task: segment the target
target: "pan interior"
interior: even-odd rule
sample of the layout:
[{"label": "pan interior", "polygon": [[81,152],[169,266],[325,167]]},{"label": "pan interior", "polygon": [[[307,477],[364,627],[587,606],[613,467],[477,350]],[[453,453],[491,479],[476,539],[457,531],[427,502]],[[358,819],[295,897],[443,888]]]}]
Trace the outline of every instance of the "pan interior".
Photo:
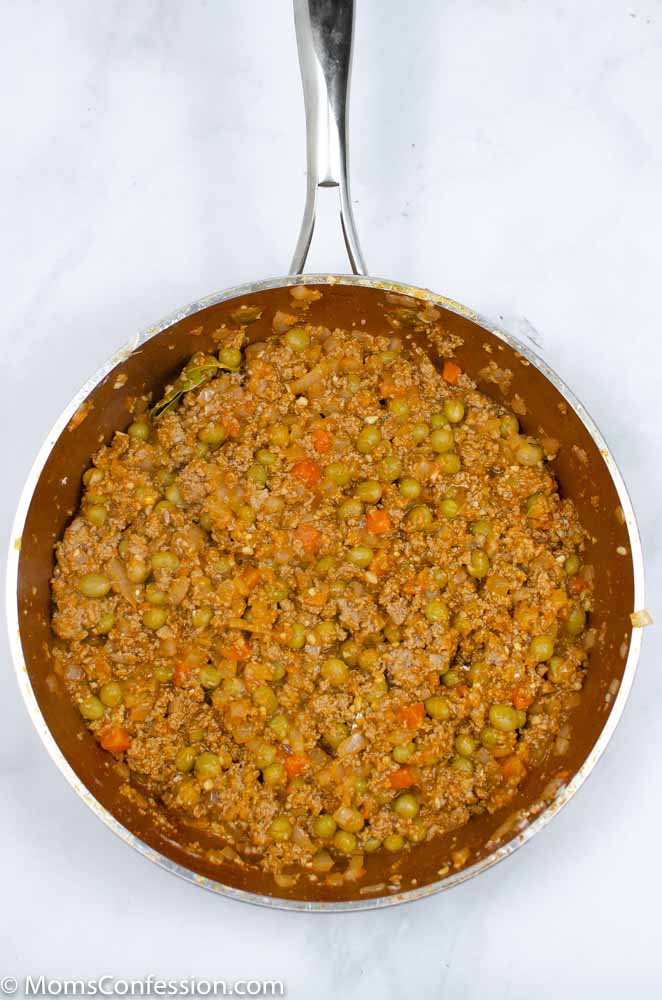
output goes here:
[{"label": "pan interior", "polygon": [[[110,756],[98,747],[50,667],[50,582],[53,566],[53,546],[78,507],[82,475],[92,454],[118,430],[126,428],[136,398],[147,395],[156,400],[166,384],[195,351],[215,348],[213,334],[242,306],[257,307],[262,316],[246,328],[251,341],[271,337],[274,311],[291,307],[288,286],[297,283],[293,278],[208,302],[145,339],[133,351],[109,366],[61,431],[41,468],[22,532],[18,562],[18,620],[27,676],[37,707],[61,754],[94,800],[107,810],[123,827],[164,859],[225,890],[311,902],[369,902],[351,882],[334,889],[302,879],[292,890],[278,887],[269,874],[208,859],[200,833],[158,818],[139,801],[120,792],[124,781]],[[464,828],[415,847],[396,861],[377,855],[367,857],[368,874],[360,886],[391,884],[397,872],[401,892],[425,892],[425,887],[508,851],[507,844],[541,813],[560,786],[567,785],[588,759],[612,711],[633,639],[629,613],[634,610],[635,572],[628,525],[619,512],[622,504],[605,455],[571,404],[532,361],[456,305],[426,294],[436,305],[443,335],[461,340],[454,357],[484,393],[515,409],[526,432],[554,437],[562,444],[553,465],[563,495],[572,498],[592,543],[587,559],[595,568],[595,610],[591,618],[597,637],[580,705],[573,714],[570,750],[561,757],[552,755],[544,766],[528,775],[515,800],[497,814],[477,816]],[[322,298],[311,306],[307,321],[333,327],[356,327],[379,334],[388,329],[385,314],[394,307],[387,297],[397,286],[360,279],[319,278],[305,280],[325,283]],[[438,352],[422,330],[411,333],[437,363]],[[372,906],[376,897],[395,898],[387,888],[372,893]]]}]

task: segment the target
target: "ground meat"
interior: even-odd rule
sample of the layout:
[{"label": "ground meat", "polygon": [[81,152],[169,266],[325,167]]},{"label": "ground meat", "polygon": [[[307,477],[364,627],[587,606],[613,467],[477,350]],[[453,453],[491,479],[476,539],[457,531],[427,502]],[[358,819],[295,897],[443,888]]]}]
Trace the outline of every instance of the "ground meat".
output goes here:
[{"label": "ground meat", "polygon": [[[306,869],[335,885],[344,859],[352,858],[346,877],[360,877],[362,854],[375,850],[400,851],[507,803],[531,769],[547,757],[581,690],[589,644],[593,569],[581,562],[586,538],[571,501],[561,498],[539,442],[521,430],[517,418],[485,395],[449,360],[439,373],[422,352],[389,332],[329,329],[302,324],[310,295],[293,290],[293,313],[277,315],[273,340],[244,349],[242,328],[228,328],[218,357],[196,354],[159,403],[100,451],[85,475],[81,508],[56,547],[57,563],[52,585],[57,669],[100,745],[117,757],[153,803],[232,847],[237,863],[261,865],[276,875]],[[410,307],[401,306],[394,329],[418,322]]]}]

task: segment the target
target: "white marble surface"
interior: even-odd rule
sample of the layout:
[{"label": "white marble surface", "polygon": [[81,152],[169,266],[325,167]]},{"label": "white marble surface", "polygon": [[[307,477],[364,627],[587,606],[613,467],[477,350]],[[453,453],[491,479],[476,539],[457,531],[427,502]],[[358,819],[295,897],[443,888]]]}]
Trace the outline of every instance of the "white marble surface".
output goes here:
[{"label": "white marble surface", "polygon": [[[415,0],[361,0],[358,13],[352,114],[354,198],[366,256],[372,271],[446,292],[530,338],[582,398],[610,441],[632,493],[647,551],[649,609],[660,618],[661,327],[659,313],[662,162],[662,3],[658,0]],[[287,0],[40,2],[3,3],[3,55],[0,61],[2,338],[4,363],[1,514],[7,529],[22,481],[49,425],[88,374],[134,332],[181,304],[221,287],[285,270],[295,241],[303,197],[305,140],[291,13]],[[659,630],[648,631],[637,681],[623,720],[594,777],[557,820],[518,856],[462,888],[412,906],[362,915],[310,916],[272,912],[223,901],[168,876],[126,848],[79,802],[43,752],[18,698],[6,650],[0,680],[0,855],[3,861],[3,902],[0,908],[0,974],[205,976],[285,978],[291,998],[389,997],[518,998],[658,996],[662,978],[659,908],[661,671]],[[329,223],[315,245],[312,263],[322,269],[343,268],[340,239]]]}]

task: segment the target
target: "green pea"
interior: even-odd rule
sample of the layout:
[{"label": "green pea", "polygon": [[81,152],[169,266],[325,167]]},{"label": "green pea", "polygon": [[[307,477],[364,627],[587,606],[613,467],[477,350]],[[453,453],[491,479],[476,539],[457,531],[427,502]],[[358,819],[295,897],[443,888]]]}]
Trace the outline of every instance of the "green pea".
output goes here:
[{"label": "green pea", "polygon": [[374,556],[374,552],[370,547],[363,545],[357,545],[350,549],[347,554],[347,559],[354,565],[361,568],[365,568],[369,566]]},{"label": "green pea", "polygon": [[272,840],[279,842],[288,841],[292,835],[293,829],[291,822],[286,816],[282,815],[275,818],[270,825],[269,830],[269,834]]},{"label": "green pea", "polygon": [[347,726],[342,723],[335,723],[330,726],[330,728],[325,731],[324,736],[325,741],[331,749],[335,750],[349,734]]},{"label": "green pea", "polygon": [[137,440],[146,441],[150,435],[150,428],[148,424],[143,422],[139,422],[135,421],[129,426],[127,432],[129,436]]},{"label": "green pea", "polygon": [[468,773],[472,773],[474,769],[473,763],[466,757],[458,755],[451,762],[451,768],[455,771]]},{"label": "green pea", "polygon": [[179,507],[184,506],[184,500],[180,489],[177,484],[173,484],[168,486],[165,492],[166,499],[171,503]]},{"label": "green pea", "polygon": [[501,419],[500,432],[502,437],[508,437],[519,432],[519,421],[513,414],[507,414]]},{"label": "green pea", "polygon": [[454,667],[445,672],[441,679],[444,686],[452,688],[457,686],[462,682],[463,678],[462,672]]},{"label": "green pea", "polygon": [[401,744],[393,748],[391,755],[394,760],[399,764],[405,764],[411,757],[415,751],[415,744],[411,741],[406,744]]},{"label": "green pea", "polygon": [[450,428],[444,427],[433,431],[430,437],[429,443],[433,450],[440,454],[450,452],[454,445],[454,437],[453,432]]},{"label": "green pea", "polygon": [[356,849],[357,843],[357,838],[353,833],[342,830],[338,830],[335,834],[333,840],[334,845],[336,848],[344,853],[351,853]]},{"label": "green pea", "polygon": [[564,565],[564,569],[567,575],[570,576],[575,575],[578,571],[580,567],[580,561],[579,557],[575,552],[565,559]]},{"label": "green pea", "polygon": [[341,644],[340,651],[343,659],[349,666],[353,666],[357,665],[360,648],[357,642],[352,639],[347,639]]},{"label": "green pea", "polygon": [[422,489],[421,483],[416,479],[409,477],[403,477],[398,484],[398,488],[401,495],[408,500],[415,500],[421,495]]},{"label": "green pea", "polygon": [[89,573],[82,576],[79,581],[78,586],[80,593],[89,598],[100,598],[105,596],[109,593],[111,586],[109,578],[103,574],[99,573]]},{"label": "green pea", "polygon": [[470,528],[472,534],[476,537],[483,540],[491,535],[491,525],[488,519],[479,519],[472,524]]},{"label": "green pea", "polygon": [[205,608],[196,608],[191,617],[194,628],[207,628],[207,627],[214,616],[214,613],[211,608],[203,607]]},{"label": "green pea", "polygon": [[388,622],[383,629],[384,635],[388,642],[394,645],[399,643],[402,638],[402,633],[400,628],[395,622]]},{"label": "green pea", "polygon": [[537,662],[544,662],[550,659],[554,651],[554,638],[550,635],[542,635],[534,637],[531,641],[529,648],[529,655]]},{"label": "green pea", "polygon": [[391,414],[397,417],[406,417],[410,411],[409,403],[403,398],[393,398],[388,401],[388,409]]},{"label": "green pea", "polygon": [[388,350],[381,352],[378,356],[384,366],[387,366],[391,364],[396,360],[398,356],[398,352],[394,350]]},{"label": "green pea", "polygon": [[336,628],[332,621],[325,621],[327,622],[322,622],[315,626],[312,632],[315,637],[316,643],[321,646],[327,646],[335,639],[336,633]]},{"label": "green pea", "polygon": [[433,598],[427,602],[424,613],[429,622],[434,623],[447,623],[449,619],[449,613],[447,605],[442,601],[437,598]]},{"label": "green pea", "polygon": [[521,709],[517,709],[517,728],[522,729],[526,725],[528,717],[526,711]]},{"label": "green pea", "polygon": [[419,804],[414,795],[405,792],[399,795],[393,802],[393,810],[401,817],[407,819],[413,819],[419,814]]},{"label": "green pea", "polygon": [[381,846],[382,842],[377,838],[373,837],[369,837],[362,845],[363,849],[366,853],[373,853],[377,851]]},{"label": "green pea", "polygon": [[181,563],[179,559],[172,551],[162,550],[154,553],[151,558],[151,564],[153,569],[163,569],[172,572],[176,571]]},{"label": "green pea", "polygon": [[436,430],[445,427],[449,424],[447,419],[443,413],[433,413],[430,418],[430,425],[433,430]]},{"label": "green pea", "polygon": [[324,468],[324,477],[336,485],[341,486],[347,486],[351,480],[351,470],[345,463],[339,462],[332,462]]},{"label": "green pea", "polygon": [[157,605],[164,605],[167,601],[167,594],[159,588],[157,584],[153,583],[148,583],[145,589],[145,598],[149,603]]},{"label": "green pea", "polygon": [[398,834],[390,834],[384,839],[383,844],[384,848],[390,852],[395,853],[403,849],[405,842],[403,837]]},{"label": "green pea", "polygon": [[198,432],[198,439],[203,443],[212,446],[217,446],[223,443],[227,437],[227,433],[223,425],[212,421]]},{"label": "green pea", "polygon": [[198,674],[198,679],[203,688],[210,690],[216,688],[221,683],[222,677],[220,670],[216,667],[212,665],[208,665],[201,668]]},{"label": "green pea", "polygon": [[107,509],[101,505],[93,504],[85,508],[85,515],[88,521],[98,527],[102,525],[106,521],[108,514]]},{"label": "green pea", "polygon": [[242,362],[242,355],[240,349],[235,347],[224,347],[219,351],[218,358],[222,366],[232,371],[238,370]]},{"label": "green pea", "polygon": [[378,650],[373,647],[369,647],[360,651],[358,658],[358,666],[365,670],[372,670],[377,664],[380,658]]},{"label": "green pea", "polygon": [[279,423],[270,425],[267,429],[267,436],[270,443],[278,447],[283,447],[287,445],[289,438],[289,429],[286,424]]},{"label": "green pea", "polygon": [[455,518],[459,512],[459,504],[452,498],[444,498],[440,504],[440,511],[445,518],[450,519]]},{"label": "green pea", "polygon": [[445,721],[449,719],[451,714],[451,708],[450,703],[446,697],[438,695],[428,698],[424,703],[427,714],[432,718],[436,720]]},{"label": "green pea", "polygon": [[252,507],[248,504],[241,504],[236,512],[237,518],[244,524],[250,526],[255,522],[256,515]]},{"label": "green pea", "polygon": [[469,568],[469,572],[471,576],[477,579],[481,579],[486,576],[489,571],[490,566],[489,559],[485,552],[480,549],[476,549],[471,552]]},{"label": "green pea", "polygon": [[157,606],[147,609],[142,616],[142,621],[146,628],[156,631],[165,625],[167,618],[167,611],[163,608]]},{"label": "green pea", "polygon": [[358,451],[363,454],[369,454],[381,443],[382,437],[380,429],[373,425],[365,425],[359,433],[356,440],[356,446]]},{"label": "green pea", "polygon": [[289,724],[286,716],[281,713],[273,716],[269,721],[269,727],[280,741],[284,741],[287,737],[289,729]]},{"label": "green pea", "polygon": [[425,422],[419,422],[414,424],[411,430],[411,436],[414,443],[418,444],[423,442],[427,438],[430,433],[430,428]]},{"label": "green pea", "polygon": [[566,621],[566,630],[568,634],[574,637],[578,636],[584,631],[586,624],[586,612],[580,607],[574,607],[570,612]]},{"label": "green pea", "polygon": [[197,441],[195,447],[195,453],[198,458],[206,458],[210,451],[210,445],[206,443],[201,441]]},{"label": "green pea", "polygon": [[524,442],[516,449],[515,456],[518,462],[523,465],[532,467],[538,465],[542,461],[543,455],[542,449],[537,445]]},{"label": "green pea", "polygon": [[393,455],[387,455],[382,459],[377,467],[377,471],[380,479],[386,482],[393,482],[398,479],[402,471],[402,464],[399,458]]},{"label": "green pea", "polygon": [[278,707],[278,700],[276,694],[267,684],[256,687],[252,694],[252,699],[255,705],[264,709],[267,715],[272,716]]},{"label": "green pea", "polygon": [[276,748],[271,744],[263,742],[254,751],[256,765],[260,770],[264,770],[276,761]]},{"label": "green pea", "polygon": [[437,466],[441,472],[448,475],[452,475],[458,473],[461,468],[461,461],[459,456],[454,452],[447,452],[438,455],[436,462]]},{"label": "green pea", "polygon": [[171,680],[174,674],[174,669],[170,666],[162,664],[154,667],[153,674],[154,678],[160,683],[166,683]]},{"label": "green pea", "polygon": [[195,771],[197,776],[202,779],[212,778],[216,777],[221,773],[222,767],[220,757],[215,753],[206,751],[198,755],[195,760]]},{"label": "green pea", "polygon": [[102,702],[96,696],[89,694],[82,699],[78,705],[79,711],[83,718],[89,721],[96,721],[103,717],[105,712],[105,708]]},{"label": "green pea", "polygon": [[286,332],[284,336],[284,340],[286,344],[291,350],[298,351],[304,351],[310,346],[311,340],[309,333],[303,327],[293,327]]},{"label": "green pea", "polygon": [[548,673],[547,675],[552,682],[556,684],[560,684],[569,679],[572,674],[572,669],[562,657],[554,656],[548,662]]},{"label": "green pea", "polygon": [[480,736],[481,744],[486,748],[491,750],[501,746],[503,743],[503,736],[501,731],[491,726],[485,726],[482,730]]},{"label": "green pea", "polygon": [[360,517],[364,511],[364,506],[361,500],[357,498],[348,498],[339,505],[336,511],[337,517],[343,520]]},{"label": "green pea", "polygon": [[286,774],[284,766],[279,762],[277,761],[264,768],[262,774],[264,783],[271,787],[282,785],[286,779]]},{"label": "green pea", "polygon": [[262,448],[256,451],[255,456],[257,462],[264,466],[275,466],[279,464],[279,459],[277,455],[267,449]]},{"label": "green pea", "polygon": [[256,485],[261,487],[266,485],[267,479],[267,473],[265,468],[259,464],[253,464],[247,471],[247,478]]},{"label": "green pea", "polygon": [[322,839],[331,839],[337,830],[337,826],[336,822],[330,814],[321,814],[313,819],[313,831],[316,836]]},{"label": "green pea", "polygon": [[185,773],[191,771],[196,761],[196,752],[194,748],[189,746],[179,748],[175,757],[175,766],[178,771]]},{"label": "green pea", "polygon": [[112,613],[108,612],[101,615],[96,626],[96,630],[98,634],[107,634],[113,627],[115,623],[115,617]]},{"label": "green pea", "polygon": [[321,673],[324,679],[336,687],[345,684],[349,677],[349,671],[347,666],[343,660],[333,657],[324,661],[321,668]]},{"label": "green pea", "polygon": [[408,527],[413,530],[427,530],[432,524],[434,519],[432,510],[426,505],[418,505],[410,510],[406,517],[406,522]]},{"label": "green pea", "polygon": [[332,556],[328,555],[320,558],[316,564],[316,572],[320,575],[327,575],[333,568],[335,564],[335,560]]},{"label": "green pea", "polygon": [[476,742],[469,734],[463,733],[459,733],[455,740],[454,746],[457,753],[458,754],[463,757],[471,757],[476,749]]},{"label": "green pea", "polygon": [[151,569],[150,565],[141,558],[131,556],[127,561],[126,566],[126,573],[129,580],[133,583],[142,583],[146,580],[150,573]]},{"label": "green pea", "polygon": [[465,408],[463,403],[460,399],[454,398],[445,400],[443,408],[444,414],[450,423],[459,423],[463,420],[465,413]]},{"label": "green pea", "polygon": [[437,567],[432,568],[432,579],[436,587],[442,590],[448,585],[448,574],[443,568]]},{"label": "green pea", "polygon": [[382,493],[382,488],[380,483],[376,480],[367,480],[358,484],[356,490],[356,494],[358,498],[365,503],[375,504],[381,499]]},{"label": "green pea", "polygon": [[82,478],[85,485],[88,486],[98,485],[104,478],[104,472],[100,469],[93,467],[88,469],[87,469]]},{"label": "green pea", "polygon": [[489,719],[490,723],[493,728],[502,732],[512,732],[517,728],[518,718],[516,709],[506,704],[497,703],[490,706],[489,713]]},{"label": "green pea", "polygon": [[113,708],[119,706],[123,699],[122,689],[119,683],[114,681],[110,681],[102,686],[99,696],[101,701],[105,706]]},{"label": "green pea", "polygon": [[302,649],[306,643],[307,630],[303,624],[295,622],[290,626],[290,636],[287,644],[290,648],[295,650]]},{"label": "green pea", "polygon": [[154,508],[154,512],[160,514],[167,512],[170,514],[174,513],[175,508],[174,504],[167,500],[161,500],[156,504]]},{"label": "green pea", "polygon": [[333,814],[333,818],[342,831],[352,833],[356,833],[361,831],[365,822],[361,813],[355,808],[342,806]]}]

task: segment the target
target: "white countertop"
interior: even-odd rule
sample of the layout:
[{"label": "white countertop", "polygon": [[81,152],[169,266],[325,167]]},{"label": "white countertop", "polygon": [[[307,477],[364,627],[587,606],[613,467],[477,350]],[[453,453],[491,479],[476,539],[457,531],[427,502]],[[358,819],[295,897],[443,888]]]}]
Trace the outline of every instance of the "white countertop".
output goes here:
[{"label": "white countertop", "polygon": [[[587,406],[608,439],[632,493],[647,556],[648,608],[660,622],[661,380],[662,332],[659,314],[662,164],[662,6],[658,0],[500,0],[359,0],[352,107],[352,171],[356,216],[370,269],[448,294],[531,339]],[[0,501],[5,534],[31,460],[53,420],[88,375],[129,336],[178,306],[217,289],[286,270],[297,234],[304,193],[304,129],[291,11],[288,0],[37,2],[4,5],[0,101],[4,393],[1,429],[5,469]],[[291,998],[527,998],[657,996],[662,982],[659,893],[662,681],[660,628],[647,631],[637,681],[617,733],[591,780],[551,826],[515,857],[461,888],[410,906],[356,915],[315,916],[264,910],[219,899],[169,876],[125,847],[78,800],[46,756],[19,700],[6,649],[0,684],[0,849],[3,860],[3,903],[0,909],[0,976],[133,977],[145,975],[284,979]],[[310,257],[313,270],[346,269],[331,207]]]}]

